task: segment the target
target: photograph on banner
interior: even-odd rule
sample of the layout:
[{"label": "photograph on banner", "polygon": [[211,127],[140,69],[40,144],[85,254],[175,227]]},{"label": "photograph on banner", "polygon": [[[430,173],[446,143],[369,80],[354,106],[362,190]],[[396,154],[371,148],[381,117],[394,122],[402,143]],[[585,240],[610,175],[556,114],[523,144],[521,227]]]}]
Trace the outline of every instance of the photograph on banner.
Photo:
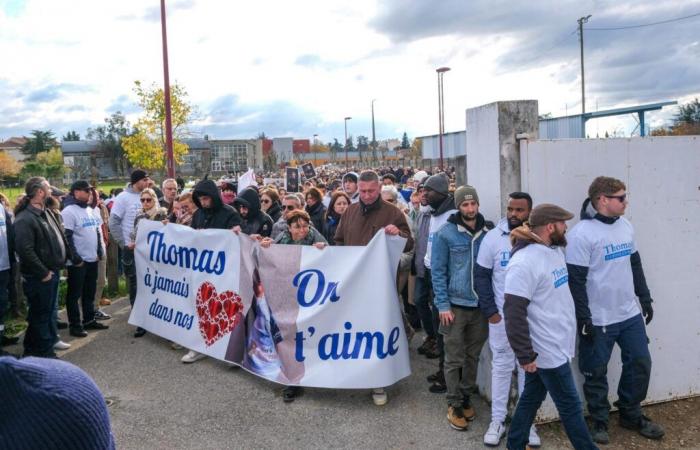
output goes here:
[{"label": "photograph on banner", "polygon": [[316,172],[314,167],[312,163],[306,163],[301,166],[305,177],[308,180],[316,177]]},{"label": "photograph on banner", "polygon": [[299,192],[299,177],[298,168],[287,167],[285,174],[285,188],[287,192]]},{"label": "photograph on banner", "polygon": [[[408,343],[403,325],[401,309],[396,290],[396,271],[401,253],[405,245],[405,239],[380,233],[365,247],[330,247],[320,250],[312,246],[273,245],[269,248],[260,248],[258,252],[258,270],[264,289],[259,291],[263,312],[269,325],[267,344],[274,347],[274,355],[270,352],[264,362],[267,374],[276,374],[278,382],[288,385],[334,388],[372,388],[389,386],[410,374]],[[249,342],[248,353],[253,348]]]}]

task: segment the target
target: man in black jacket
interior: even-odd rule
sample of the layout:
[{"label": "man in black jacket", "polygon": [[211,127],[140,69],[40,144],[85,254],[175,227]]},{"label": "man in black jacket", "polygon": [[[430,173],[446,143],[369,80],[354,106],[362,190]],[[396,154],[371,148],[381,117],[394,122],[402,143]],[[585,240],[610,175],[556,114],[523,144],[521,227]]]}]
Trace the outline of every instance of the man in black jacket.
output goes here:
[{"label": "man in black jacket", "polygon": [[266,213],[261,210],[260,198],[256,189],[252,187],[247,187],[240,193],[234,202],[234,206],[239,212],[243,219],[241,227],[242,232],[249,235],[259,235],[263,237],[269,237],[272,231],[273,221]]},{"label": "man in black jacket", "polygon": [[[242,220],[238,212],[231,206],[224,204],[219,194],[219,191],[214,181],[206,179],[201,181],[195,186],[192,196],[193,201],[198,208],[193,215],[191,226],[194,229],[229,229],[235,232],[240,232]],[[205,357],[205,355],[195,351],[191,350],[181,358],[181,361],[188,364],[193,363]]]},{"label": "man in black jacket", "polygon": [[56,324],[52,317],[57,297],[59,274],[69,256],[69,249],[58,218],[45,205],[45,199],[50,196],[50,186],[46,179],[39,177],[33,177],[28,180],[25,186],[26,197],[17,205],[15,226],[16,242],[16,251],[20,261],[20,269],[24,282],[24,290],[28,303],[28,326],[24,340],[24,356],[56,357],[53,347],[58,338]]},{"label": "man in black jacket", "polygon": [[198,183],[194,188],[192,197],[193,201],[198,208],[193,217],[191,226],[195,229],[232,229],[237,228],[239,231],[242,222],[240,214],[232,207],[223,203],[220,197],[218,189],[214,181],[206,179]]},{"label": "man in black jacket", "polygon": [[11,283],[15,283],[12,274],[12,269],[15,264],[14,249],[14,230],[11,213],[6,210],[0,202],[0,357],[6,353],[2,351],[2,346],[17,344],[18,338],[9,338],[4,335],[4,318],[9,302],[9,291]]}]

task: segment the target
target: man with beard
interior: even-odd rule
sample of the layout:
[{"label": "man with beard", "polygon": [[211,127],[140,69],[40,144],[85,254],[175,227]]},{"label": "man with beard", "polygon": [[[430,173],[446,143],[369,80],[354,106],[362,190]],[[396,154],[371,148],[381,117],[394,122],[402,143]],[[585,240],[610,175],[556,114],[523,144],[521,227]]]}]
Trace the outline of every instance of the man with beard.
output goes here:
[{"label": "man with beard", "polygon": [[[413,247],[413,241],[410,228],[403,213],[393,205],[381,199],[379,178],[376,172],[367,169],[361,173],[358,179],[359,193],[359,199],[358,203],[351,204],[344,213],[336,231],[334,239],[336,245],[361,246],[366,246],[378,231],[384,230],[387,235],[393,236],[398,235],[407,239],[405,251],[410,251]],[[372,395],[375,405],[380,406],[385,405],[388,400],[387,394],[383,388],[379,388],[372,391]]]},{"label": "man with beard", "polygon": [[637,432],[648,439],[661,439],[664,435],[663,428],[642,414],[640,403],[646,398],[651,372],[651,359],[643,316],[648,326],[653,317],[652,299],[646,283],[640,256],[634,241],[634,229],[630,222],[623,217],[627,204],[626,186],[623,182],[614,178],[600,176],[589,187],[588,198],[583,205],[580,222],[571,230],[571,245],[567,248],[566,257],[570,279],[569,284],[575,303],[580,337],[579,344],[579,368],[584,376],[583,390],[593,423],[591,433],[595,442],[605,444],[609,443],[608,428],[609,411],[607,369],[613,347],[617,343],[621,350],[622,372],[617,390],[620,426]]},{"label": "man with beard", "polygon": [[508,435],[508,449],[520,450],[526,448],[531,427],[537,411],[548,393],[554,402],[569,440],[576,450],[597,448],[593,442],[587,428],[570,364],[573,357],[576,338],[576,321],[573,298],[568,288],[568,275],[562,247],[566,247],[566,221],[572,219],[575,215],[555,205],[543,204],[531,210],[529,222],[511,231],[511,240],[513,248],[506,272],[504,314],[508,341],[525,373],[525,387],[518,401]]},{"label": "man with beard", "polygon": [[[425,269],[424,280],[428,285],[424,288],[432,291],[431,276],[431,262],[432,244],[436,233],[446,224],[449,217],[456,212],[454,197],[449,191],[449,179],[445,174],[441,173],[427,178],[423,186],[425,198],[431,210],[429,224],[426,247],[423,259]],[[436,346],[439,357],[439,367],[437,372],[428,377],[428,381],[433,383],[428,390],[433,393],[443,393],[447,391],[444,374],[444,360],[443,335],[437,332],[437,342]],[[439,326],[439,316],[437,308],[432,307],[433,329],[437,330]]]},{"label": "man with beard", "polygon": [[259,235],[262,237],[270,237],[272,230],[273,222],[269,215],[261,210],[260,198],[257,190],[252,187],[246,187],[234,201],[234,206],[238,211],[242,218],[241,231],[246,234],[251,235]]},{"label": "man with beard", "polygon": [[434,295],[434,304],[439,313],[440,324],[439,333],[443,335],[444,347],[444,373],[446,384],[448,409],[447,418],[452,428],[464,432],[468,427],[468,421],[475,419],[475,413],[470,401],[470,395],[476,392],[476,379],[480,352],[488,336],[487,321],[479,308],[478,299],[473,283],[474,277],[473,272],[480,245],[489,229],[493,228],[493,224],[485,221],[484,217],[479,213],[479,201],[477,191],[471,186],[466,185],[458,188],[454,195],[454,204],[458,209],[436,233],[433,240],[431,260],[431,272]]},{"label": "man with beard", "polygon": [[563,248],[566,244],[566,223],[574,215],[556,205],[542,204],[532,209],[528,223],[511,231],[513,249],[506,271],[505,286],[504,319],[508,340],[520,364],[526,373],[524,389],[517,404],[508,435],[507,449],[525,450],[532,424],[538,409],[548,393],[554,401],[566,433],[574,448],[578,450],[596,448],[586,427],[581,404],[574,382],[570,362],[574,355],[576,332],[576,324],[573,299],[568,286],[568,276]]},{"label": "man with beard", "polygon": [[[191,227],[194,229],[229,229],[235,232],[241,231],[241,217],[235,208],[223,203],[216,185],[214,181],[208,179],[204,179],[195,186],[192,195],[192,201],[198,208],[194,213],[191,220]],[[182,363],[193,363],[207,356],[192,350],[181,358]]]},{"label": "man with beard", "polygon": [[[491,422],[484,436],[484,444],[490,446],[498,446],[506,431],[505,422],[513,369],[518,366],[518,393],[522,395],[525,376],[524,371],[517,364],[513,351],[508,343],[503,316],[505,274],[511,251],[510,231],[522,225],[529,217],[532,207],[532,199],[529,194],[522,192],[514,192],[509,195],[506,218],[501,219],[494,230],[488,233],[480,246],[475,273],[475,289],[478,295],[480,309],[489,322],[489,346],[492,352],[491,393]],[[536,447],[542,444],[534,426],[530,429],[529,445]]]}]

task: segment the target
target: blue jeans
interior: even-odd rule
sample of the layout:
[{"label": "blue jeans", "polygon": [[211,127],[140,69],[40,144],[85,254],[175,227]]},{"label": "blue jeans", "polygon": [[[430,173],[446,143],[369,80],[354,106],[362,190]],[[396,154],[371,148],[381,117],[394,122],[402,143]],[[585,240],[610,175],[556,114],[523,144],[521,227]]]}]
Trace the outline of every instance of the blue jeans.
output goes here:
[{"label": "blue jeans", "polygon": [[435,337],[435,330],[433,325],[432,312],[430,306],[430,293],[431,289],[430,280],[422,277],[416,277],[415,279],[414,300],[417,312],[423,329],[428,337]]},{"label": "blue jeans", "polygon": [[57,296],[59,277],[56,272],[52,272],[52,278],[46,283],[33,276],[23,275],[24,281],[23,286],[28,305],[28,313],[27,317],[28,325],[24,340],[24,355],[29,356],[37,356],[41,357],[54,356],[53,345],[58,339],[56,323],[53,317]]},{"label": "blue jeans", "polygon": [[632,422],[638,421],[642,414],[640,403],[646,398],[650,377],[651,359],[648,347],[648,340],[642,316],[641,314],[624,321],[603,327],[598,326],[594,327],[596,332],[592,344],[582,338],[579,343],[579,368],[584,377],[583,389],[589,412],[594,421],[608,423],[610,405],[608,399],[607,367],[614,344],[617,343],[621,350],[622,371],[617,393],[619,399],[616,403],[622,416]]},{"label": "blue jeans", "polygon": [[535,373],[526,373],[524,390],[517,404],[507,438],[507,448],[511,450],[520,450],[525,449],[528,442],[529,431],[537,412],[547,393],[552,397],[567,435],[575,450],[588,449],[597,449],[592,440],[584,419],[582,407],[574,382],[571,366],[568,362],[558,367],[551,369],[538,368]]}]

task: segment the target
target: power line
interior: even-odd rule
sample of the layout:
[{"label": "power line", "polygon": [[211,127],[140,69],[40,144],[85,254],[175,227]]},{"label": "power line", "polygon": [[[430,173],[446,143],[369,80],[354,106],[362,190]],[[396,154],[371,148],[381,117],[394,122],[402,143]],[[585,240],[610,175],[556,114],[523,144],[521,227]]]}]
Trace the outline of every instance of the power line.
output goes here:
[{"label": "power line", "polygon": [[700,16],[700,12],[693,14],[677,18],[661,21],[643,24],[633,25],[629,26],[613,27],[586,27],[585,30],[602,31],[608,31],[629,29],[640,28],[669,23],[683,20],[695,17]]},{"label": "power line", "polygon": [[551,51],[565,42],[573,35],[578,32],[578,28],[575,28],[568,34],[563,38],[547,49],[539,54],[538,56],[541,57],[547,54]]}]

